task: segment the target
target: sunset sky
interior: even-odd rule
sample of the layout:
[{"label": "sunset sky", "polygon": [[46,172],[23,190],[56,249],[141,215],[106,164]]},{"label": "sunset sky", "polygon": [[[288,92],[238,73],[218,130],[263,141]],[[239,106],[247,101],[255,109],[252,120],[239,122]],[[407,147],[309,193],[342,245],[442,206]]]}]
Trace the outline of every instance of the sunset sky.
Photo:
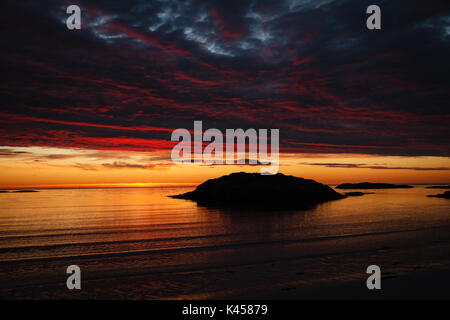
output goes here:
[{"label": "sunset sky", "polygon": [[[51,186],[100,186],[193,185],[210,178],[237,171],[259,172],[258,167],[246,165],[173,164],[169,154],[175,143],[170,140],[172,131],[177,128],[193,129],[193,120],[201,120],[205,128],[280,129],[280,172],[331,184],[367,181],[434,184],[450,182],[450,77],[450,6],[448,1],[366,1],[362,0],[208,1],[52,1],[7,1],[3,7],[0,33],[5,44],[0,55],[2,67],[0,123],[0,188]],[[382,30],[371,31],[366,28],[366,8],[373,3],[379,5],[382,12]],[[68,4],[78,4],[82,12],[82,29],[70,31],[66,26]]]}]

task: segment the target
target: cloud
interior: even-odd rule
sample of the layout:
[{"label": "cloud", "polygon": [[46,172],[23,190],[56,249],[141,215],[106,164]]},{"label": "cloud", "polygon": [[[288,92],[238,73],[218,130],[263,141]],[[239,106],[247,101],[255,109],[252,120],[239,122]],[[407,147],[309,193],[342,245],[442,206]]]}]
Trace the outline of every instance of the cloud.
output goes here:
[{"label": "cloud", "polygon": [[[257,159],[252,159],[247,158],[243,159],[239,159],[230,164],[226,163],[226,161],[223,161],[223,163],[206,164],[202,164],[202,166],[219,166],[224,165],[243,166],[270,166],[271,164],[270,162],[264,163],[261,162]],[[239,163],[239,162],[243,162],[244,163]]]},{"label": "cloud", "polygon": [[97,1],[79,1],[83,16],[80,32],[69,31],[65,26],[67,16],[63,2],[55,0],[40,2],[25,0],[4,5],[4,26],[0,31],[3,40],[9,44],[2,52],[2,110],[0,114],[0,146],[36,146],[110,151],[119,150],[143,152],[170,150],[173,144],[170,140],[171,131],[177,128],[192,128],[193,120],[202,120],[206,128],[280,128],[280,150],[284,153],[349,153],[414,156],[450,156],[450,147],[448,102],[450,97],[448,59],[450,52],[449,30],[450,10],[448,3],[440,0],[399,2],[384,0],[377,1],[382,10],[382,31],[372,32],[365,28],[366,8],[372,2],[364,0],[208,1],[204,0],[170,1]]},{"label": "cloud", "polygon": [[394,166],[376,165],[372,165],[360,163],[357,164],[353,163],[313,163],[303,162],[299,164],[303,165],[322,166],[330,168],[345,168],[349,169],[350,168],[365,169],[388,170],[405,170],[426,171],[435,171],[450,170],[450,167],[412,167]]},{"label": "cloud", "polygon": [[84,163],[76,163],[71,166],[77,168],[84,170],[92,171],[96,171],[98,167],[92,164]]},{"label": "cloud", "polygon": [[50,160],[61,160],[74,158],[79,156],[78,155],[62,154],[51,154],[49,155],[43,155],[39,156],[39,160],[45,159]]},{"label": "cloud", "polygon": [[29,154],[29,152],[23,151],[17,151],[13,149],[1,148],[0,149],[0,157],[13,157],[18,156],[25,155]]},{"label": "cloud", "polygon": [[103,163],[102,166],[107,168],[114,169],[158,169],[173,165],[172,163],[158,163],[144,164],[130,163],[119,161],[115,161],[112,163]]}]

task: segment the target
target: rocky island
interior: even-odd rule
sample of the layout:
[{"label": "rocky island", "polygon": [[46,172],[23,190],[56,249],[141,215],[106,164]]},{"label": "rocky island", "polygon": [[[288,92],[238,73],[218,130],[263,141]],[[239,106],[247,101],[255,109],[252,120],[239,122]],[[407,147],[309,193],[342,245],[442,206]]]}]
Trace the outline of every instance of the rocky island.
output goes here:
[{"label": "rocky island", "polygon": [[399,185],[384,183],[374,183],[364,182],[362,183],[345,183],[341,184],[336,187],[338,189],[385,189],[404,188],[413,188],[412,186],[406,185]]},{"label": "rocky island", "polygon": [[360,196],[368,194],[374,194],[370,192],[369,193],[359,192],[346,192],[345,195],[348,196]]},{"label": "rocky island", "polygon": [[428,195],[428,197],[434,197],[441,198],[450,199],[450,191],[447,191],[441,194],[432,195]]},{"label": "rocky island", "polygon": [[178,199],[184,199],[196,201],[198,205],[206,206],[244,208],[259,209],[307,209],[324,202],[347,197],[337,192],[328,186],[317,182],[313,180],[290,176],[279,173],[275,175],[261,175],[257,173],[248,173],[240,172],[208,180],[200,185],[193,191],[178,195],[169,196]]}]

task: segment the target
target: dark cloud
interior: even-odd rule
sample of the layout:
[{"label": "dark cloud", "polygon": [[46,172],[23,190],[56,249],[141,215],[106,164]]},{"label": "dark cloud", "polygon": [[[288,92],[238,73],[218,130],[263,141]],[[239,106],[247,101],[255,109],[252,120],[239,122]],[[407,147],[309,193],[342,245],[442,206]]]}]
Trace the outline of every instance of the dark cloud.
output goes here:
[{"label": "dark cloud", "polygon": [[114,169],[125,169],[123,168],[132,169],[156,169],[154,168],[161,169],[159,168],[170,166],[174,164],[170,163],[157,163],[145,164],[131,163],[120,161],[115,161],[112,163],[105,163],[101,165],[104,167]]},{"label": "dark cloud", "polygon": [[29,154],[29,152],[23,151],[19,151],[12,149],[4,148],[0,148],[0,157],[9,157],[21,155],[25,155]]},{"label": "dark cloud", "polygon": [[376,165],[360,163],[356,164],[352,163],[307,163],[304,162],[300,163],[305,165],[322,166],[332,168],[347,168],[345,169],[351,168],[368,169],[391,170],[405,170],[426,171],[435,171],[450,170],[450,167],[410,167],[396,166]]},{"label": "dark cloud", "polygon": [[76,163],[72,165],[73,167],[85,170],[92,171],[96,171],[97,169],[97,167],[95,165],[83,163]]},{"label": "dark cloud", "polygon": [[450,155],[449,110],[450,7],[448,1],[434,0],[376,1],[382,11],[382,30],[370,31],[365,28],[366,8],[373,2],[364,0],[202,1],[78,1],[82,11],[82,31],[69,31],[65,26],[65,1],[5,1],[0,32],[5,44],[0,59],[2,66],[0,126],[0,145],[17,146],[47,146],[107,150],[166,151],[171,150],[170,133],[173,128],[192,128],[193,120],[203,120],[204,128],[280,128],[281,151],[297,153],[359,153],[389,155]]},{"label": "dark cloud", "polygon": [[244,158],[246,159],[237,159],[235,163],[229,164],[225,161],[221,162],[223,163],[206,164],[202,164],[202,166],[213,166],[211,167],[224,165],[243,166],[270,166],[271,164],[270,162],[264,163],[256,159]]},{"label": "dark cloud", "polygon": [[40,159],[37,160],[41,160],[44,159],[51,160],[59,160],[70,159],[76,157],[75,155],[61,154],[51,154],[49,155],[39,156]]}]

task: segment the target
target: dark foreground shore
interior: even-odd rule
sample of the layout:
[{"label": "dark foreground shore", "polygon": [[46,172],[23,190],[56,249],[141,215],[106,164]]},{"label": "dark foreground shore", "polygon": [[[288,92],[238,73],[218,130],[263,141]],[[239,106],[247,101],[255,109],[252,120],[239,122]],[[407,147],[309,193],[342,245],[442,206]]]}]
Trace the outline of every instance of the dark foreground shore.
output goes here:
[{"label": "dark foreground shore", "polygon": [[[257,287],[243,288],[236,292],[221,290],[214,292],[197,293],[193,295],[155,297],[155,290],[161,286],[160,282],[156,280],[154,276],[136,276],[117,279],[93,280],[85,281],[83,290],[70,292],[61,285],[39,285],[19,287],[12,289],[4,288],[0,289],[0,298],[8,300],[23,299],[164,299],[182,299],[191,300],[204,299],[221,300],[226,299],[251,300],[295,300],[336,299],[340,300],[379,299],[418,299],[422,300],[435,299],[450,299],[450,267],[443,270],[443,266],[424,269],[415,265],[410,270],[395,272],[385,272],[381,281],[383,287],[379,290],[368,290],[366,286],[366,275],[362,273],[351,280],[344,280],[339,278],[322,280],[296,280],[278,284],[274,286],[269,285],[262,285]],[[227,269],[221,271],[227,276],[235,272],[239,273],[238,270]],[[212,285],[204,279],[198,279],[208,287]],[[300,271],[297,278],[302,278]],[[186,273],[185,276],[189,276],[193,273]],[[182,275],[174,275],[175,279]],[[152,283],[156,284],[152,289]]]},{"label": "dark foreground shore", "polygon": [[[277,259],[260,257],[248,260],[233,260],[221,265],[216,264],[202,265],[188,264],[162,268],[154,267],[132,267],[153,258],[151,254],[133,255],[115,257],[76,259],[82,270],[82,289],[71,291],[66,288],[65,266],[76,262],[76,260],[0,263],[4,276],[0,285],[0,299],[7,299],[277,299],[450,299],[450,234],[447,227],[431,230],[379,235],[375,237],[362,237],[358,239],[338,239],[325,248],[313,244],[303,246],[302,253],[296,253],[289,249],[285,255],[279,253]],[[379,265],[382,273],[381,290],[368,290],[366,286],[366,267],[371,264]],[[122,269],[116,269],[120,262],[129,267]],[[18,274],[18,269],[26,271]],[[228,257],[234,257],[231,251]],[[287,249],[280,247],[281,252]],[[256,256],[258,251],[253,248]]]},{"label": "dark foreground shore", "polygon": [[[442,299],[446,300],[450,299],[450,268],[446,269],[439,269],[417,270],[410,272],[400,273],[390,272],[382,277],[382,288],[379,290],[368,290],[365,283],[366,278],[362,277],[358,280],[342,282],[334,284],[318,284],[311,286],[303,287],[300,282],[298,286],[292,287],[286,287],[253,295],[252,298],[257,299],[283,300],[334,299],[357,300],[385,299],[392,300],[412,299],[429,300]],[[238,298],[246,298],[244,297],[235,297]]]}]

